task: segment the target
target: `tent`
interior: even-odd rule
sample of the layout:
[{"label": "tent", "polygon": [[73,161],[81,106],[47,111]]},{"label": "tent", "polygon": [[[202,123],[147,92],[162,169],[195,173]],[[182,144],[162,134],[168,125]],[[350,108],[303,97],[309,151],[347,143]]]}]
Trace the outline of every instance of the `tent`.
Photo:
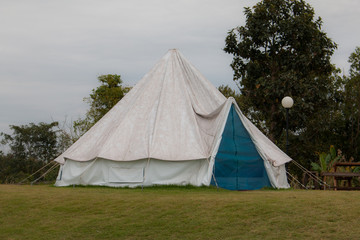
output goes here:
[{"label": "tent", "polygon": [[285,166],[291,159],[264,135],[243,115],[233,98],[226,99],[192,64],[188,62],[178,50],[172,49],[134,86],[132,90],[86,133],[55,160],[61,165],[55,186],[82,185],[99,185],[119,187],[126,186],[130,187],[156,185],[184,185],[189,184],[197,186],[214,184],[222,188],[237,190],[248,190],[266,187],[288,188]]}]

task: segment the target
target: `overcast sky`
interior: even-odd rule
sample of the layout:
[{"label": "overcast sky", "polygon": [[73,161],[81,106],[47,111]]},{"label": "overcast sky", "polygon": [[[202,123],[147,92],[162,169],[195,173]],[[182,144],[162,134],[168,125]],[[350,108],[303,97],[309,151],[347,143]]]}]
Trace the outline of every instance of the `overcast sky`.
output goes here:
[{"label": "overcast sky", "polygon": [[[103,74],[120,74],[125,84],[131,86],[138,82],[169,49],[178,48],[188,60],[194,64],[215,86],[226,84],[234,87],[230,65],[232,57],[223,52],[224,40],[229,29],[245,24],[243,7],[252,6],[259,1],[229,0],[128,0],[63,0],[59,1],[39,0],[0,0],[0,132],[10,132],[8,126],[42,122],[50,123],[53,119],[62,123],[67,116],[68,121],[72,121],[84,115],[88,106],[83,102],[83,98],[88,96],[93,88],[99,85],[97,77]],[[317,15],[322,17],[324,23],[323,29],[338,45],[338,49],[331,60],[341,69],[347,71],[349,67],[347,59],[356,46],[360,46],[360,0],[312,0],[307,2],[313,6]]]}]

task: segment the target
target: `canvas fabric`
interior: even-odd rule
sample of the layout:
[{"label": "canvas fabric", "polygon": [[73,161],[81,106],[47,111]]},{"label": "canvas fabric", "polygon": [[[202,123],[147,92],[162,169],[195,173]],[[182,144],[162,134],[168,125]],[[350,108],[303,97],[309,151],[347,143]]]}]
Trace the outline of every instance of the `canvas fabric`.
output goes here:
[{"label": "canvas fabric", "polygon": [[[214,177],[213,168],[230,111],[237,114],[239,119],[248,133],[259,155],[263,161],[271,185],[275,187],[288,187],[284,165],[290,158],[268,139],[243,115],[233,99],[227,99],[190,63],[186,60],[178,50],[172,49],[146,74],[132,90],[86,133],[75,143],[55,160],[62,164],[56,185],[61,186],[76,184],[83,184],[117,186],[130,186],[160,184],[176,184],[209,185]],[[139,182],[140,178],[141,174],[145,177]]]}]

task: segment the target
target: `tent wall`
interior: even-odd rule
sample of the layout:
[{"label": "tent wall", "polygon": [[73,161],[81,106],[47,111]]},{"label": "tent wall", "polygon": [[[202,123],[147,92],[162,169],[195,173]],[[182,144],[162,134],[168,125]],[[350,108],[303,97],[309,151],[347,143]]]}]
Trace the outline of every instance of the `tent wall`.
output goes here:
[{"label": "tent wall", "polygon": [[196,186],[201,186],[206,178],[209,165],[206,159],[199,160],[183,161],[178,162],[149,159],[125,162],[119,162],[102,159],[91,160],[93,161],[81,162],[69,160],[66,160],[64,165],[60,169],[55,186],[84,185],[94,185],[118,187],[130,187],[156,185],[185,185],[190,184]]},{"label": "tent wall", "polygon": [[[214,174],[216,180],[219,187],[234,190],[253,190],[262,188],[267,186],[271,186],[264,164],[263,160],[260,156],[249,134],[243,125],[233,105],[231,106],[223,133],[221,142],[215,159]],[[215,185],[214,178],[211,183]]]}]

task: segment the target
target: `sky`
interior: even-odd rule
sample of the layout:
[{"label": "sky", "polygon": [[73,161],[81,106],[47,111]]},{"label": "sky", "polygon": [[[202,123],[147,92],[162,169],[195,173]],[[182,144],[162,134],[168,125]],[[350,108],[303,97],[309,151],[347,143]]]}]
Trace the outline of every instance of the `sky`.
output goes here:
[{"label": "sky", "polygon": [[[32,123],[59,121],[60,123],[73,121],[83,117],[88,107],[83,101],[99,83],[97,77],[104,74],[120,74],[125,86],[133,86],[142,78],[169,49],[176,48],[207,78],[216,86],[227,85],[235,88],[230,64],[233,57],[223,51],[224,41],[228,31],[235,27],[245,25],[244,7],[251,7],[259,1],[251,0],[98,0],[0,0],[0,132],[11,133],[8,125],[22,125]],[[307,0],[315,10],[315,14],[323,19],[323,29],[331,39],[339,45],[331,61],[345,73],[349,70],[348,57],[360,43],[360,1],[352,0]]]}]

